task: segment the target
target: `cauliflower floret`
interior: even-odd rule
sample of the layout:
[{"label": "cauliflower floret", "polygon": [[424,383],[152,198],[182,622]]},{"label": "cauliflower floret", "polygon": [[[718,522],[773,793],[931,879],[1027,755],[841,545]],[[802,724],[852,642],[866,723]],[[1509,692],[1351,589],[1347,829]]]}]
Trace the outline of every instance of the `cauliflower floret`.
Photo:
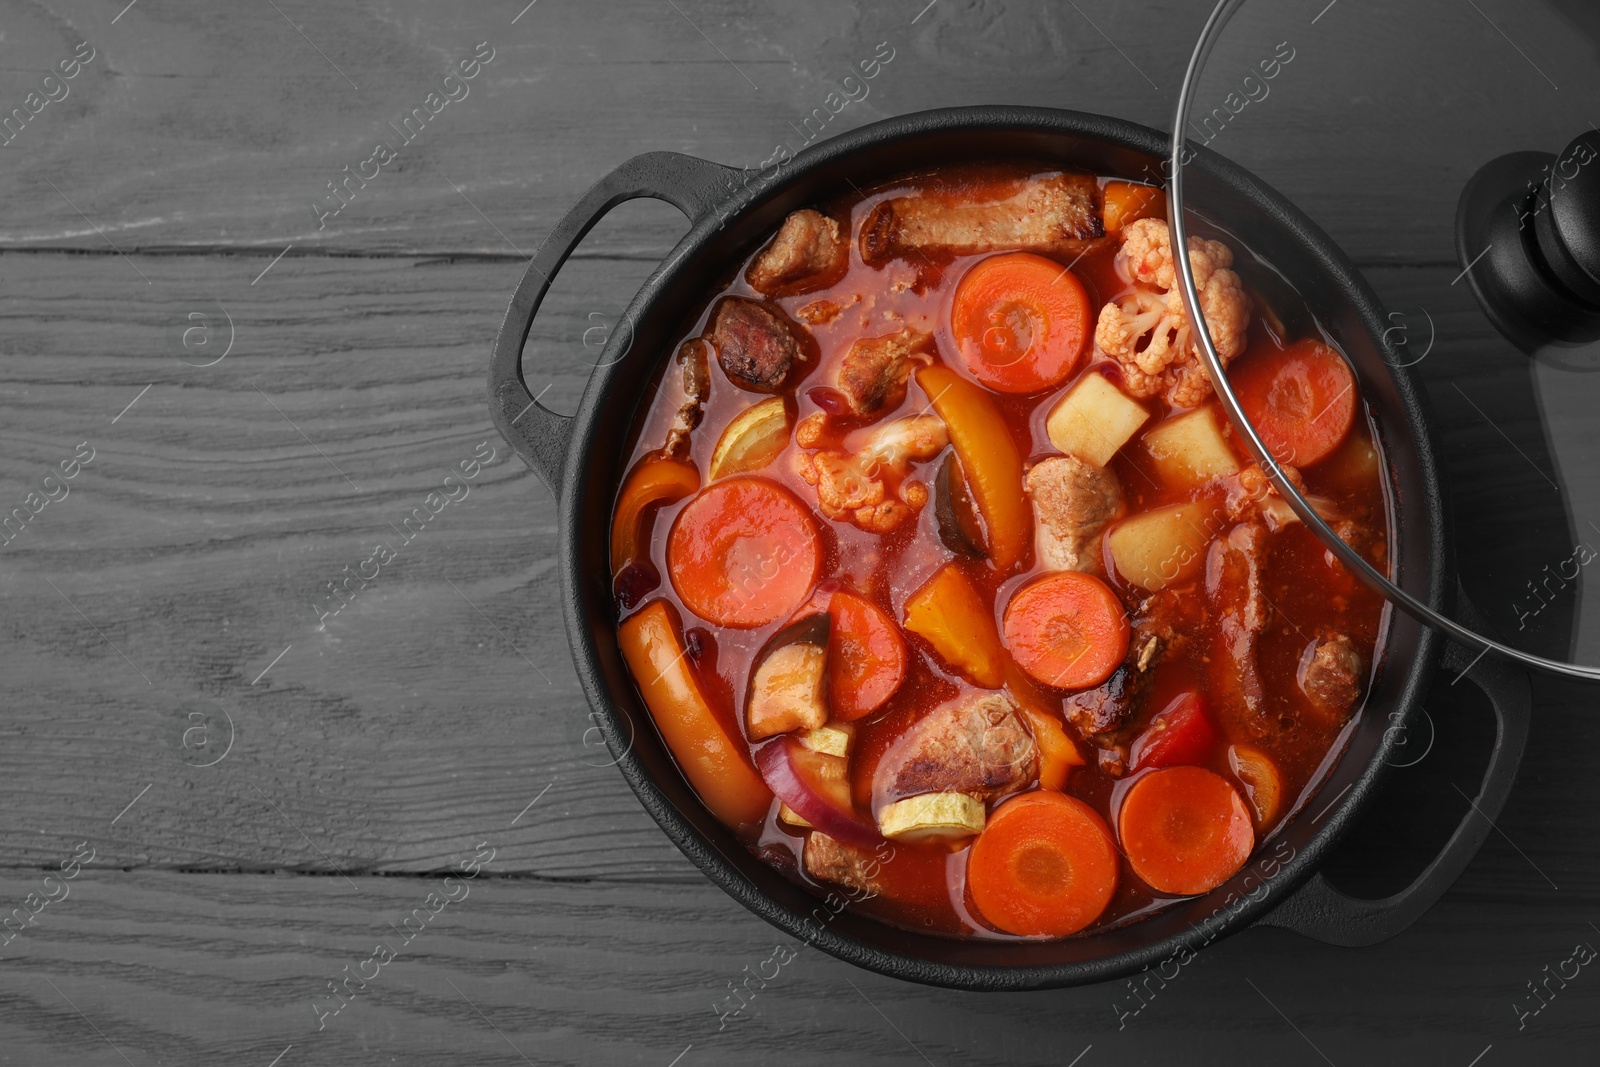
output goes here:
[{"label": "cauliflower floret", "polygon": [[[1129,393],[1141,399],[1165,392],[1169,402],[1180,407],[1194,407],[1212,395],[1212,385],[1201,362],[1178,287],[1167,224],[1160,219],[1141,219],[1127,226],[1119,259],[1138,288],[1103,307],[1096,328],[1096,345],[1122,365]],[[1234,259],[1231,250],[1221,242],[1199,238],[1189,238],[1189,255],[1202,310],[1217,351],[1226,364],[1244,351],[1252,306],[1237,274],[1229,269]]]},{"label": "cauliflower floret", "polygon": [[896,420],[877,429],[858,453],[827,449],[812,455],[799,452],[796,463],[800,478],[817,488],[819,509],[829,518],[847,520],[867,531],[880,533],[892,530],[911,518],[928,500],[927,488],[920,484],[904,485],[899,498],[889,492],[886,478],[905,478],[913,461],[931,459],[948,444],[948,434],[942,420],[933,415],[920,415]]}]

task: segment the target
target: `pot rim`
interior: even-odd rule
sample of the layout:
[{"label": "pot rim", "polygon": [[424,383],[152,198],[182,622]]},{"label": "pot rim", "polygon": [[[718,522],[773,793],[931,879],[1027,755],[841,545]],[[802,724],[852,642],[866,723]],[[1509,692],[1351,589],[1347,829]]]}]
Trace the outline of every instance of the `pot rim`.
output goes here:
[{"label": "pot rim", "polygon": [[[586,454],[596,433],[614,432],[614,424],[597,418],[601,397],[640,371],[625,360],[601,359],[573,419],[559,498],[559,554],[564,616],[580,681],[589,704],[604,718],[606,739],[629,786],[676,846],[727,894],[774,926],[847,962],[894,977],[959,989],[983,991],[1034,989],[1110,980],[1177,957],[1248,926],[1290,897],[1310,877],[1367,804],[1398,741],[1387,729],[1321,826],[1266,880],[1260,898],[1247,897],[1137,947],[1085,961],[1042,964],[966,964],[937,961],[870,945],[826,924],[818,933],[805,928],[809,921],[757,886],[679,810],[644,767],[619,726],[582,589],[587,577],[578,565],[582,525]],[[626,319],[636,325],[649,312],[663,283],[689,264],[724,227],[824,167],[862,151],[882,152],[899,142],[955,131],[1062,135],[1095,140],[1160,161],[1167,158],[1169,137],[1142,125],[1106,116],[1050,108],[982,105],[915,112],[864,126],[805,148],[768,180],[746,181],[717,208],[697,219],[629,302]],[[1381,339],[1386,321],[1375,295],[1357,269],[1325,233],[1278,192],[1211,150],[1199,146],[1185,173],[1216,181],[1247,202],[1263,220],[1317,257],[1384,358],[1412,436],[1408,442],[1384,441],[1385,449],[1409,448],[1422,481],[1423,499],[1401,500],[1391,491],[1391,512],[1419,508],[1426,521],[1407,528],[1430,540],[1427,573],[1416,577],[1433,606],[1450,601],[1448,541],[1444,534],[1445,503],[1426,423],[1426,403],[1414,379]],[[1431,680],[1443,644],[1440,634],[1419,626],[1412,663],[1394,663],[1387,654],[1394,639],[1395,610],[1386,606],[1382,669],[1405,672],[1395,701],[1406,723]],[[1356,733],[1371,728],[1376,709],[1367,706],[1317,787],[1322,791],[1345,770]],[[910,931],[883,923],[897,934],[947,944],[961,939]],[[1279,840],[1300,819],[1297,815],[1270,840]],[[1259,842],[1248,867],[1258,861],[1264,842]],[[648,362],[652,376],[664,352]],[[614,611],[603,631],[615,633]],[[742,858],[767,866],[742,850]],[[605,487],[608,502],[616,485]]]}]

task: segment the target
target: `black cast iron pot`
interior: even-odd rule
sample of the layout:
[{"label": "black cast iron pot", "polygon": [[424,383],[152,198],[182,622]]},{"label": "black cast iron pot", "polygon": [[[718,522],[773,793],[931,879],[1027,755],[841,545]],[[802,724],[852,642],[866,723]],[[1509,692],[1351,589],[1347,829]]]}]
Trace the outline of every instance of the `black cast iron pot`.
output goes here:
[{"label": "black cast iron pot", "polygon": [[[1410,618],[1391,611],[1376,683],[1343,753],[1317,796],[1227,884],[1143,919],[1097,933],[1051,941],[964,940],[907,931],[844,909],[839,913],[747,852],[699,803],[658,736],[619,654],[608,560],[608,526],[634,423],[662,361],[673,351],[687,310],[695,307],[796,208],[929,166],[983,160],[1049,161],[1144,180],[1161,173],[1167,139],[1149,128],[1102,116],[1038,108],[989,106],[920,112],[828,139],[763,172],[739,170],[673,152],[646,153],[627,161],[592,187],[556,226],[534,256],[506,315],[492,355],[489,386],[490,409],[501,435],[558,496],[563,609],[579,677],[624,777],[665,832],[714,882],[752,911],[795,937],[857,965],[909,980],[975,990],[1042,988],[1109,980],[1150,967],[1179,967],[1195,948],[1254,924],[1281,926],[1329,943],[1363,946],[1395,935],[1433,904],[1477,851],[1508,794],[1526,738],[1529,703],[1527,679],[1487,659],[1475,663]],[[1395,522],[1390,541],[1400,585],[1430,606],[1448,611],[1455,595],[1443,497],[1419,389],[1382,341],[1386,321],[1371,289],[1333,242],[1285,199],[1222,157],[1203,149],[1185,172],[1191,202],[1300,284],[1306,303],[1358,367],[1388,462]],[[1371,902],[1346,896],[1319,874],[1318,866],[1374,793],[1380,774],[1441,662],[1485,690],[1497,715],[1497,737],[1474,807],[1416,882],[1392,897]],[[642,196],[663,200],[685,212],[691,228],[638,292],[612,336],[574,417],[553,414],[531,398],[521,370],[522,349],[550,280],[582,237],[611,207]]]}]

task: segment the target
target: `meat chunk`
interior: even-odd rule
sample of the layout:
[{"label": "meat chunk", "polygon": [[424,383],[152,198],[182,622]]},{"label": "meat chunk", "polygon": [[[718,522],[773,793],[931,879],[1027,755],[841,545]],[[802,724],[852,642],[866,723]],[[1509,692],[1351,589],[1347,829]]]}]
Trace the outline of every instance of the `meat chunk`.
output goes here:
[{"label": "meat chunk", "polygon": [[758,392],[776,392],[783,386],[795,363],[806,359],[796,334],[799,327],[790,323],[782,313],[759,302],[739,297],[726,297],[718,303],[711,320],[711,327],[706,336],[716,351],[719,363],[730,380],[741,387]]},{"label": "meat chunk", "polygon": [[793,295],[825,287],[841,277],[848,265],[848,246],[835,220],[813,209],[801,209],[788,216],[773,239],[757,257],[746,273],[746,279],[753,288],[766,295]]},{"label": "meat chunk", "polygon": [[808,836],[803,848],[802,860],[807,873],[817,880],[841,885],[869,895],[879,895],[884,889],[879,877],[881,863],[877,856],[867,849],[842,843],[820,831],[813,830]]},{"label": "meat chunk", "polygon": [[1002,184],[989,199],[971,199],[934,191],[885,200],[876,205],[864,223],[860,242],[862,257],[869,265],[912,252],[966,255],[1002,250],[1021,250],[1042,253],[1077,253],[1087,240],[1104,236],[1103,224],[1095,206],[1096,182],[1089,174],[1057,173]]},{"label": "meat chunk", "polygon": [[682,460],[689,460],[690,433],[700,424],[704,404],[709,396],[709,344],[700,337],[683,342],[674,358],[680,369],[680,380],[685,399],[674,417],[667,434],[664,452]]},{"label": "meat chunk", "polygon": [[[889,479],[904,479],[913,461],[928,459],[938,454],[948,443],[948,433],[941,419],[931,414],[898,419],[877,429],[859,452],[830,449],[811,454],[800,452],[795,460],[797,473],[804,481],[818,489],[818,507],[829,519],[844,519],[870,532],[886,532],[909,520],[928,500],[927,486],[920,484],[904,485],[898,498],[890,490]],[[802,420],[806,440],[814,440],[818,424]]]},{"label": "meat chunk", "polygon": [[1250,521],[1233,527],[1226,536],[1213,542],[1207,555],[1206,576],[1207,599],[1218,617],[1216,654],[1212,672],[1222,714],[1254,733],[1261,729],[1265,695],[1257,667],[1256,641],[1269,619],[1268,606],[1262,586],[1268,532],[1262,524]]},{"label": "meat chunk", "polygon": [[913,354],[927,351],[932,339],[930,334],[907,327],[893,334],[874,338],[862,338],[855,341],[840,363],[837,384],[855,415],[870,415],[896,406],[904,399]]},{"label": "meat chunk", "polygon": [[[1096,688],[1073,694],[1064,701],[1064,715],[1088,741],[1096,742],[1117,730],[1133,713],[1150,677],[1149,667],[1158,648],[1147,639],[1139,648],[1147,666],[1140,668],[1137,660],[1126,662],[1105,682]],[[1152,654],[1142,654],[1148,646]]]},{"label": "meat chunk", "polygon": [[1121,667],[1101,686],[1066,697],[1063,710],[1066,716],[1083,737],[1098,749],[1100,766],[1109,776],[1118,777],[1126,772],[1130,737],[1138,722],[1140,710],[1160,659],[1180,648],[1202,625],[1194,598],[1166,589],[1154,593],[1138,605],[1132,621],[1128,656]]},{"label": "meat chunk", "polygon": [[979,799],[990,799],[1019,789],[1038,778],[1038,747],[1011,700],[999,692],[964,696],[937,707],[923,717],[882,756],[874,776],[874,795],[885,802],[930,792],[961,792]]},{"label": "meat chunk", "polygon": [[1308,645],[1301,659],[1298,671],[1298,681],[1302,691],[1315,708],[1331,719],[1342,720],[1347,716],[1361,695],[1363,676],[1363,658],[1353,642],[1344,634],[1336,634],[1331,637]]},{"label": "meat chunk", "polygon": [[1035,516],[1035,552],[1041,564],[1049,569],[1104,573],[1099,539],[1106,526],[1126,512],[1123,495],[1117,476],[1109,469],[1093,466],[1071,455],[1046,459],[1029,470],[1025,482]]}]

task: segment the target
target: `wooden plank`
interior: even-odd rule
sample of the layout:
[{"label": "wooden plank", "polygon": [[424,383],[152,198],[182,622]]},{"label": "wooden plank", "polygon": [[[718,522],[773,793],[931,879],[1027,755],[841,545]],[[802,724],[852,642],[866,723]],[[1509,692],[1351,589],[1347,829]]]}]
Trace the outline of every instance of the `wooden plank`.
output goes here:
[{"label": "wooden plank", "polygon": [[[672,5],[629,0],[596,19],[590,5],[543,2],[525,11],[501,1],[443,5],[404,0],[382,10],[291,2],[217,10],[198,1],[136,6],[111,26],[101,4],[71,0],[58,8],[27,8],[7,27],[7,43],[29,65],[0,76],[0,100],[21,102],[56,61],[85,39],[97,50],[60,103],[48,104],[9,146],[12,195],[0,224],[0,247],[252,247],[269,257],[293,241],[299,250],[506,252],[532,248],[588,184],[637,151],[669,148],[740,166],[759,166],[781,142],[797,151],[806,141],[805,119],[821,108],[827,134],[923,108],[999,100],[1100,111],[1164,126],[1171,104],[1072,7],[1044,5],[995,12],[944,4],[913,23],[926,3],[769,5],[729,0]],[[1177,0],[1164,0],[1136,16],[1102,1],[1079,6],[1114,40],[1144,37],[1152,20],[1170,27],[1139,65],[1168,72],[1158,81],[1170,91],[1198,14]],[[405,145],[391,128],[435,91],[452,68],[487,40],[494,58]],[[310,205],[369,157],[382,139],[399,155],[367,185],[349,185],[350,204],[322,228]],[[826,100],[883,42],[891,59],[834,114]],[[654,246],[669,227],[616,235],[611,252]],[[1071,72],[1071,92],[1063,96],[1062,71]]]},{"label": "wooden plank", "polygon": [[[553,500],[492,431],[484,406],[485,353],[518,264],[287,258],[255,286],[238,258],[145,257],[144,272],[176,292],[221,296],[235,324],[235,348],[220,364],[195,369],[167,351],[167,328],[191,305],[150,302],[143,279],[116,256],[9,255],[8,273],[0,493],[10,510],[84,440],[94,457],[1,551],[0,582],[8,622],[0,666],[12,692],[0,755],[7,816],[0,837],[4,863],[36,864],[90,830],[113,835],[107,856],[119,864],[300,867],[432,868],[475,833],[502,830],[541,789],[547,810],[604,812],[606,844],[557,820],[524,820],[503,844],[508,864],[562,874],[571,848],[629,877],[685,868],[640,811],[590,729],[558,618],[553,559]],[[558,299],[536,337],[555,407],[571,406],[588,370],[566,340],[581,335],[588,303]],[[487,440],[495,458],[452,504],[402,544],[406,518]],[[318,614],[339,603],[325,587],[368,558],[380,540],[400,555],[321,629]],[[598,291],[629,278],[616,262],[589,261],[572,276]],[[217,733],[206,752],[184,750],[190,712],[209,714]],[[235,724],[234,746],[216,767],[198,767],[226,744],[225,715]],[[612,847],[632,836],[641,847],[620,861]]]},{"label": "wooden plank", "polygon": [[[1093,1047],[1081,1062],[1157,1063],[1182,1046],[1186,1063],[1319,1062],[1308,1042],[1334,1062],[1465,1064],[1492,1043],[1498,1062],[1574,1062],[1596,1037],[1600,986],[1576,979],[1519,1031],[1511,1003],[1531,997],[1523,984],[1569,956],[1574,942],[1597,939],[1587,922],[1596,896],[1490,887],[1469,872],[1466,887],[1393,943],[1356,952],[1314,945],[1279,931],[1247,932],[1204,951],[1167,984],[1150,979],[1143,1003],[1122,983],[1033,994],[968,994],[913,986],[857,970],[780,935],[705,884],[648,887],[492,878],[497,859],[475,880],[359,877],[354,888],[336,878],[97,871],[92,863],[8,945],[0,992],[1,1062],[103,1064],[279,1063],[280,1067],[368,1061],[429,1065],[448,1057],[492,1064],[736,1064],[780,1055],[784,1063],[876,1062],[1064,1065]],[[41,873],[0,875],[0,899],[18,902],[42,888]],[[745,1008],[724,1022],[717,1009],[748,969],[775,977],[750,980]],[[342,1010],[328,984],[353,974]],[[396,955],[384,965],[366,964],[381,941]],[[432,892],[448,892],[456,903],[428,902]]]}]

